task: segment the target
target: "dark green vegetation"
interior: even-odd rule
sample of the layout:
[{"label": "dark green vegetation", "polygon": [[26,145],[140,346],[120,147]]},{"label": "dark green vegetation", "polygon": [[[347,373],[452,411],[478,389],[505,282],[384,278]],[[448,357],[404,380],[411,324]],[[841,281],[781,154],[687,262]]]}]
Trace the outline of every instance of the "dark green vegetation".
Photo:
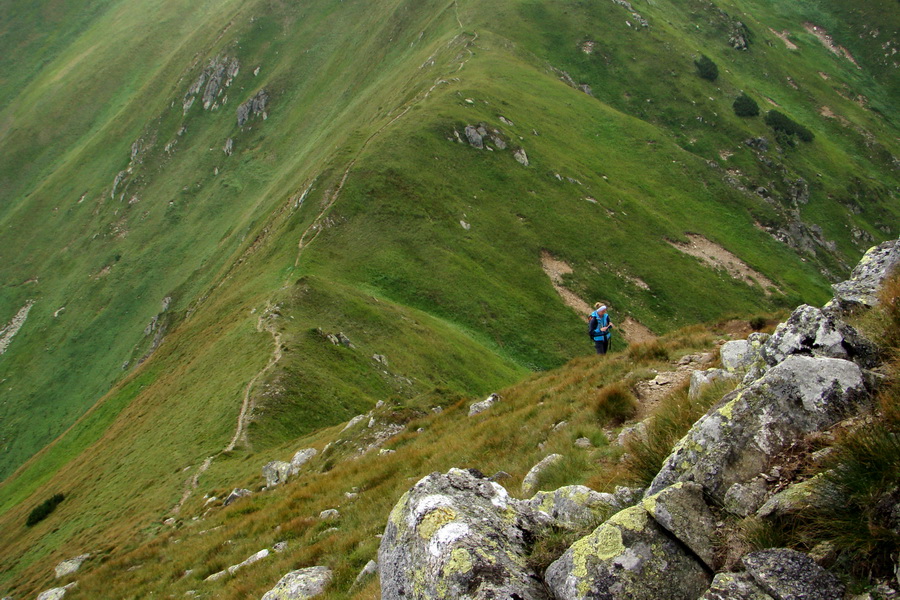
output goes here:
[{"label": "dark green vegetation", "polygon": [[719,73],[718,66],[708,57],[702,54],[701,58],[694,62],[700,77],[709,81],[714,81],[718,79]]},{"label": "dark green vegetation", "polygon": [[27,527],[32,527],[50,515],[64,499],[64,495],[57,493],[44,501],[33,509],[29,514],[25,523]]},{"label": "dark green vegetation", "polygon": [[774,130],[777,139],[787,145],[793,145],[792,137],[795,136],[805,142],[812,142],[814,138],[813,133],[807,128],[797,123],[779,111],[771,110],[766,113],[765,123]]},{"label": "dark green vegetation", "polygon": [[[573,272],[559,274],[563,286],[584,302],[606,301],[615,320],[629,316],[657,333],[727,315],[749,316],[827,299],[829,280],[840,278],[870,244],[898,235],[897,176],[896,71],[883,50],[897,30],[896,2],[686,1],[634,5],[643,22],[615,2],[328,0],[293,3],[226,0],[218,3],[106,1],[71,3],[11,1],[5,6],[0,41],[0,159],[0,328],[35,301],[0,361],[0,501],[2,581],[39,582],[46,565],[93,546],[116,558],[143,535],[151,538],[181,500],[187,479],[228,487],[235,472],[254,473],[272,449],[350,418],[381,400],[439,405],[484,394],[590,351],[579,313],[565,305],[541,266],[543,256],[565,262]],[[773,134],[761,119],[741,119],[730,107],[740,90],[775,106],[815,134],[815,144],[748,146],[743,141]],[[697,235],[724,247],[773,284],[738,279],[679,250]],[[479,123],[497,131],[508,149],[478,150],[455,138]],[[68,497],[51,517],[23,533],[26,511],[60,488]],[[202,103],[212,73],[239,62],[229,85]],[[266,109],[238,126],[237,107],[266,89]],[[857,62],[828,50],[803,23],[823,27]],[[697,47],[720,67],[715,83],[696,76]],[[636,361],[667,358],[670,348],[650,342],[628,356]],[[751,45],[738,51],[731,44],[737,20]],[[237,428],[243,406],[253,415],[247,427]],[[527,168],[512,157],[519,147],[528,154]],[[332,344],[342,332],[353,346]],[[209,472],[198,467],[214,455]]]},{"label": "dark green vegetation", "polygon": [[732,106],[735,114],[740,117],[754,117],[759,115],[759,106],[755,101],[744,93],[736,98]]}]

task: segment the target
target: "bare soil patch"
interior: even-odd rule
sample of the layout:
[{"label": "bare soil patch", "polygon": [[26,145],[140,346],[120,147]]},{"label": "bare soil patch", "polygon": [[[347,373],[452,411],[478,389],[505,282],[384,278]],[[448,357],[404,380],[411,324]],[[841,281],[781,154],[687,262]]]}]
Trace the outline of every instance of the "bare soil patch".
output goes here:
[{"label": "bare soil patch", "polygon": [[825,29],[810,22],[804,22],[803,26],[805,30],[815,36],[825,47],[838,56],[845,58],[858,68],[861,68],[847,49],[834,43],[833,38],[829,35]]},{"label": "bare soil patch", "polygon": [[786,30],[780,32],[770,28],[770,31],[784,42],[785,46],[790,50],[797,50],[798,46],[792,42],[789,38],[789,32]]},{"label": "bare soil patch", "polygon": [[699,259],[714,269],[725,269],[731,277],[743,281],[749,285],[760,285],[766,295],[770,295],[773,289],[777,291],[777,286],[765,276],[751,268],[739,258],[724,248],[700,235],[688,233],[689,243],[668,242],[674,247],[683,252]]}]

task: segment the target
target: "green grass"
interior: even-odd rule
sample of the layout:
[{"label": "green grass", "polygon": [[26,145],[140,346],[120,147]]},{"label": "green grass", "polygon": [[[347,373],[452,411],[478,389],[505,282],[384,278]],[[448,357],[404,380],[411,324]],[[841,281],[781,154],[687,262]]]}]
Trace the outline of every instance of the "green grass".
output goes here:
[{"label": "green grass", "polygon": [[[0,100],[0,325],[33,299],[31,314],[0,361],[0,518],[4,524],[3,581],[42,582],[36,571],[79,543],[96,545],[114,563],[156,534],[201,461],[223,450],[233,434],[245,390],[273,356],[272,334],[256,329],[264,307],[280,303],[284,357],[249,388],[255,407],[247,446],[217,457],[200,485],[232,486],[234,466],[245,476],[300,436],[315,436],[381,400],[452,406],[591,352],[579,314],[563,304],[540,265],[543,252],[570,264],[564,285],[586,302],[605,300],[615,320],[630,316],[659,333],[736,314],[749,317],[828,298],[828,279],[840,277],[870,243],[897,235],[896,118],[890,108],[894,83],[877,52],[887,34],[857,36],[874,8],[748,0],[721,3],[752,32],[751,50],[737,53],[727,45],[728,19],[700,1],[639,6],[651,27],[627,27],[628,12],[614,3],[524,2],[343,2],[276,3],[92,2],[76,6],[14,0],[0,29]],[[769,110],[768,97],[815,134],[815,142],[769,152],[761,162],[742,140],[770,133],[761,119],[738,119],[730,105],[742,89]],[[780,290],[770,297],[677,251],[668,241],[684,241],[686,232],[706,235],[776,282]],[[529,392],[534,403],[558,396],[554,423],[573,416],[626,369],[609,360],[584,382],[549,380],[547,390]],[[238,57],[242,67],[215,110],[182,109],[183,95],[211,58]],[[796,213],[832,244],[791,249],[758,227],[784,228],[795,209],[780,196],[798,176],[809,182],[811,197]],[[511,148],[524,147],[531,165],[520,166],[507,151],[479,151],[454,141],[453,131],[481,122],[501,130]],[[59,490],[67,497],[48,522],[11,546],[24,512]],[[833,55],[801,27],[805,19],[822,25],[855,54],[863,69]],[[266,115],[237,128],[234,109],[264,86],[271,96]],[[142,333],[169,296],[164,342],[142,365],[155,336]],[[693,64],[701,50],[720,66],[716,83],[697,78]],[[773,189],[770,202],[725,182],[729,168],[743,187]],[[357,348],[333,347],[317,330],[346,333]],[[520,415],[535,436],[552,426],[524,408]],[[592,87],[593,98],[564,84],[551,66]],[[409,464],[408,477],[438,460],[437,448]],[[788,30],[800,49],[791,52],[768,29]],[[521,433],[490,442],[498,448],[519,447]],[[578,424],[590,439],[603,438],[595,421]],[[361,561],[374,542],[343,548]],[[328,543],[307,537],[311,559]],[[477,463],[477,456],[460,450],[455,459]],[[134,576],[148,586],[160,571]],[[229,137],[235,141],[231,157],[220,150]],[[633,351],[637,361],[667,358]],[[111,196],[115,177],[132,168]],[[841,118],[822,117],[824,105]]]}]

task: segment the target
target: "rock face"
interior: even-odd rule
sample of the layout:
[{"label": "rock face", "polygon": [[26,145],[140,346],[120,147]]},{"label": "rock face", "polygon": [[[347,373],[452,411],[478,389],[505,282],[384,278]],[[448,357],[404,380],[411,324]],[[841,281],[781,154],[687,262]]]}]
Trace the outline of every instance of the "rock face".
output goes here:
[{"label": "rock face", "polygon": [[526,567],[524,559],[540,526],[540,516],[510,497],[502,486],[486,479],[476,471],[452,469],[446,474],[434,473],[422,479],[403,496],[392,511],[380,545],[378,560],[381,577],[382,600],[417,599],[447,599],[518,598],[522,600],[547,600],[548,596],[538,576]]},{"label": "rock face", "polygon": [[51,589],[50,589],[40,593],[35,600],[62,600],[69,589],[77,585],[75,581],[65,586]]},{"label": "rock face", "polygon": [[298,451],[291,460],[292,475],[296,475],[302,466],[315,456],[316,456],[318,452],[315,448],[309,448]]},{"label": "rock face", "polygon": [[605,599],[612,600],[656,600],[662,598],[674,600],[695,600],[709,587],[710,579],[701,563],[684,551],[680,545],[663,530],[642,506],[635,506],[619,512],[589,535],[577,541],[546,570],[545,581],[555,598],[569,600]]},{"label": "rock face", "polygon": [[55,574],[56,578],[60,578],[69,575],[78,571],[84,561],[91,557],[89,553],[85,553],[74,558],[60,562],[55,568]]},{"label": "rock face", "polygon": [[287,574],[269,591],[260,600],[306,600],[322,594],[332,580],[332,570],[322,566],[316,566],[293,571]]},{"label": "rock face", "polygon": [[714,551],[715,518],[703,498],[703,489],[700,485],[690,482],[679,482],[650,497],[644,499],[642,505],[657,522],[681,541],[711,569],[717,568]]},{"label": "rock face", "polygon": [[871,307],[877,304],[877,294],[883,281],[900,263],[900,240],[891,240],[869,249],[852,272],[850,279],[832,286],[835,296],[831,306],[844,311],[860,307]]},{"label": "rock face", "polygon": [[815,563],[809,556],[793,550],[781,548],[764,550],[748,554],[742,560],[748,572],[760,587],[776,600],[842,600],[844,592],[844,588],[837,578]]},{"label": "rock face", "polygon": [[271,487],[286,482],[292,473],[293,469],[292,464],[284,461],[272,461],[263,466],[262,471],[263,476],[266,480],[266,486]]},{"label": "rock face", "polygon": [[862,373],[857,365],[847,360],[801,356],[790,356],[748,387],[734,391],[697,422],[688,433],[676,446],[648,490],[648,495],[656,493],[678,481],[694,481],[701,484],[709,495],[721,504],[730,485],[748,480],[765,469],[770,458],[806,434],[833,425],[857,405],[867,395]]},{"label": "rock face", "polygon": [[708,369],[703,371],[697,370],[691,373],[689,392],[689,397],[694,398],[699,397],[704,388],[716,381],[733,379],[737,379],[737,375],[724,369]]},{"label": "rock face", "polygon": [[241,488],[235,488],[225,499],[223,502],[223,506],[227,506],[239,499],[243,497],[249,496],[253,493],[249,490]]}]

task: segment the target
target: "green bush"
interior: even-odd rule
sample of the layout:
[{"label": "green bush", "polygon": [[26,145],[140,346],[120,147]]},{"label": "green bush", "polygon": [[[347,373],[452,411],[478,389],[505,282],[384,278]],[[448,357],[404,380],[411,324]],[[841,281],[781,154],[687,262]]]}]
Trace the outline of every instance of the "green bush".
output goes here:
[{"label": "green bush", "polygon": [[759,331],[763,329],[766,325],[766,321],[765,317],[757,316],[751,318],[748,323],[751,329],[755,331]]},{"label": "green bush", "polygon": [[779,111],[772,110],[767,113],[764,122],[778,134],[784,134],[789,141],[795,134],[801,141],[808,142],[813,141],[814,137],[813,133],[805,127],[797,123]]},{"label": "green bush", "polygon": [[758,116],[760,112],[758,104],[751,98],[744,93],[736,98],[733,104],[733,109],[735,114],[740,117],[753,117]]},{"label": "green bush", "polygon": [[64,494],[58,493],[49,498],[33,509],[27,518],[26,523],[26,527],[31,527],[43,520],[52,513],[55,509],[64,499]]},{"label": "green bush", "polygon": [[718,77],[718,67],[714,62],[705,55],[701,55],[701,58],[695,61],[695,65],[701,78],[711,81],[715,81]]}]

